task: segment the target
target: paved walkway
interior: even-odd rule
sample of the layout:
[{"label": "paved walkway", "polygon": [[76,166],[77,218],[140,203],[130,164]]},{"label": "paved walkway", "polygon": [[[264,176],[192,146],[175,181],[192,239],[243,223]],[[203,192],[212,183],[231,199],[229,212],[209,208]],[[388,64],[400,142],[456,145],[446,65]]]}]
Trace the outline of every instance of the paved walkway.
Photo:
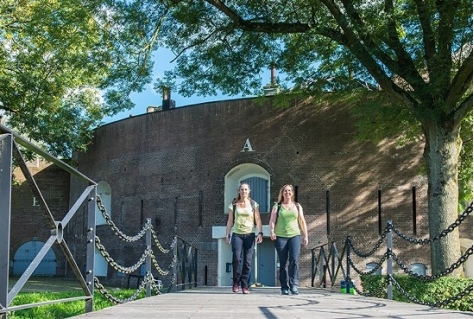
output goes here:
[{"label": "paved walkway", "polygon": [[414,319],[467,319],[473,317],[473,313],[430,308],[426,306],[347,294],[312,288],[300,288],[300,294],[296,296],[282,296],[278,288],[251,288],[250,294],[232,293],[230,287],[200,287],[179,292],[160,295],[142,299],[74,317],[74,318],[115,319],[119,318],[176,319],[190,318],[195,319],[230,319],[234,318],[243,319],[289,319],[293,318],[306,319],[320,318],[324,319],[379,318]]}]

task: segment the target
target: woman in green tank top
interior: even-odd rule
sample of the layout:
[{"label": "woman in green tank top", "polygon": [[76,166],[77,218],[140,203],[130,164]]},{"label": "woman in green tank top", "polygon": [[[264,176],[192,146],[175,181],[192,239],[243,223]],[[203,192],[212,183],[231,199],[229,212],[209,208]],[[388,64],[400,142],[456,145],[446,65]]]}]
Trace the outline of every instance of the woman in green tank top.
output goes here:
[{"label": "woman in green tank top", "polygon": [[[255,241],[258,244],[262,242],[263,235],[258,203],[250,198],[250,186],[246,183],[242,183],[239,188],[239,192],[236,199],[229,206],[229,212],[226,230],[226,235],[227,243],[231,244],[232,248],[233,283],[232,290],[235,293],[239,291],[239,285],[242,289],[242,294],[249,294],[249,284]],[[257,225],[258,234],[256,237],[254,229]]]},{"label": "woman in green tank top", "polygon": [[286,184],[280,189],[278,201],[273,207],[271,214],[269,223],[270,231],[270,237],[274,242],[275,248],[278,254],[280,265],[280,272],[279,277],[281,288],[282,295],[288,295],[290,292],[295,295],[298,294],[299,270],[299,257],[301,243],[306,247],[308,243],[307,227],[302,208],[300,204],[294,201],[294,188],[291,184]]}]

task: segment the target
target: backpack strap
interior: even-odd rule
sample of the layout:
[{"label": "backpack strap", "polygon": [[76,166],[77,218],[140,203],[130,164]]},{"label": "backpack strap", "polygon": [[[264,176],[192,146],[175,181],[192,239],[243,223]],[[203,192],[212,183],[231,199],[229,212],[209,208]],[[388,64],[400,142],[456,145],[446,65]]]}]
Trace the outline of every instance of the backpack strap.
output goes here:
[{"label": "backpack strap", "polygon": [[[276,219],[275,222],[275,226],[276,224],[280,213],[281,207],[281,202],[278,202],[277,211]],[[300,204],[297,202],[295,202],[296,208],[297,206],[298,214],[300,213]]]},{"label": "backpack strap", "polygon": [[300,207],[301,207],[299,203],[297,202],[295,202],[295,204],[297,208],[298,214],[300,213]]},{"label": "backpack strap", "polygon": [[276,225],[280,212],[281,208],[281,204],[282,206],[281,202],[278,202],[277,207],[276,217],[275,221],[275,225]]},{"label": "backpack strap", "polygon": [[235,220],[236,208],[236,199],[234,198],[233,202],[232,200],[233,212],[233,225],[235,224]]}]

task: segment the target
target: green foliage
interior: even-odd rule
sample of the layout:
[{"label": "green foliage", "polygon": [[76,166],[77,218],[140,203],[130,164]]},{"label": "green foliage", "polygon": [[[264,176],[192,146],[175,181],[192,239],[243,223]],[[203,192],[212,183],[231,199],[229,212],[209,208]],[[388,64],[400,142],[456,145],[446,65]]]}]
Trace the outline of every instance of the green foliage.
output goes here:
[{"label": "green foliage", "polygon": [[101,123],[102,118],[133,106],[129,96],[131,92],[140,92],[145,84],[151,81],[151,67],[150,52],[157,47],[156,37],[165,7],[153,1],[94,0],[86,2],[78,0],[8,0],[0,2],[0,74],[0,114],[9,126],[48,148],[55,155],[69,157],[72,150],[83,150],[92,136],[91,130]]},{"label": "green foliage", "polygon": [[472,197],[473,191],[473,121],[473,114],[472,111],[469,115],[464,118],[461,124],[461,132],[460,136],[462,141],[462,145],[463,145],[460,156],[461,158],[459,170],[459,211],[463,212],[473,199]]},{"label": "green foliage", "polygon": [[[39,318],[46,319],[57,319],[66,318],[79,315],[85,313],[85,301],[73,301],[71,302],[54,304],[16,311],[8,315],[8,318],[17,319],[35,319]],[[37,292],[31,293],[27,292],[23,293],[19,293],[12,303],[12,306],[47,301],[56,300],[81,296],[84,296],[83,292],[75,291],[73,292]],[[100,293],[96,292],[94,295],[94,311],[95,311],[116,305],[114,303],[108,300]],[[110,293],[118,299],[123,299],[130,298],[135,292],[135,290],[127,289],[116,289]],[[143,291],[138,295],[137,299],[145,298],[145,292]],[[155,293],[152,290],[152,295]]]},{"label": "green foliage", "polygon": [[[472,278],[442,277],[433,281],[426,281],[406,275],[394,275],[396,282],[412,297],[429,304],[434,304],[448,299],[462,292],[465,288],[473,285]],[[387,299],[386,291],[387,287],[386,276],[378,275],[362,275],[361,280],[364,292],[374,292],[373,297],[382,298]],[[473,311],[473,297],[471,292],[459,300],[454,300],[442,308],[465,311]],[[393,300],[405,302],[411,302],[393,285]]]}]

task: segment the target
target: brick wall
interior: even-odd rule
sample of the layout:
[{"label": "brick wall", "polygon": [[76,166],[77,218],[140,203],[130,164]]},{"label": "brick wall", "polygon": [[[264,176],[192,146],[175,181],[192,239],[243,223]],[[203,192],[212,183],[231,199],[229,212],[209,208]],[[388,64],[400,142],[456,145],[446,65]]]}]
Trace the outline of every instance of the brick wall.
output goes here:
[{"label": "brick wall", "polygon": [[[422,163],[423,144],[397,145],[394,141],[386,140],[376,145],[356,140],[357,130],[349,113],[350,105],[329,105],[308,100],[292,100],[286,108],[273,106],[273,98],[265,98],[262,103],[255,99],[243,99],[202,104],[140,115],[102,126],[96,130],[93,142],[86,153],[77,155],[74,159],[80,171],[95,181],[106,181],[112,188],[112,203],[111,212],[114,223],[125,233],[133,235],[140,230],[146,218],[150,218],[163,246],[168,247],[176,230],[178,235],[199,248],[198,272],[199,284],[217,285],[218,244],[212,237],[212,226],[225,226],[227,217],[224,213],[224,186],[226,174],[237,165],[245,163],[257,164],[270,173],[270,189],[272,200],[276,200],[281,184],[290,183],[298,186],[298,200],[304,209],[309,228],[309,247],[335,241],[340,248],[349,234],[362,250],[370,250],[379,238],[379,218],[378,195],[380,190],[381,200],[381,224],[383,230],[390,219],[403,233],[413,235],[413,218],[416,219],[417,237],[428,236],[426,197],[427,180],[418,174]],[[144,247],[120,241],[110,233],[110,227],[97,226],[97,234],[110,254],[121,264],[129,266],[137,262]],[[85,266],[85,213],[78,215],[68,226],[67,239],[81,268]],[[409,262],[429,263],[429,249],[407,247],[402,243],[396,253]],[[301,257],[301,283],[306,286],[310,285],[311,249],[303,249]],[[69,201],[73,202],[84,185],[72,178]],[[113,284],[126,285],[126,278],[110,271],[107,279]],[[326,197],[330,198],[330,226],[327,234]],[[417,201],[417,215],[412,214],[412,194],[414,190]],[[254,152],[241,152],[247,139],[251,142]],[[162,255],[162,267],[166,268],[171,261]],[[368,261],[363,259],[358,265],[363,269]],[[264,225],[268,223],[268,215],[262,215]],[[202,203],[202,217],[198,210]]]}]

